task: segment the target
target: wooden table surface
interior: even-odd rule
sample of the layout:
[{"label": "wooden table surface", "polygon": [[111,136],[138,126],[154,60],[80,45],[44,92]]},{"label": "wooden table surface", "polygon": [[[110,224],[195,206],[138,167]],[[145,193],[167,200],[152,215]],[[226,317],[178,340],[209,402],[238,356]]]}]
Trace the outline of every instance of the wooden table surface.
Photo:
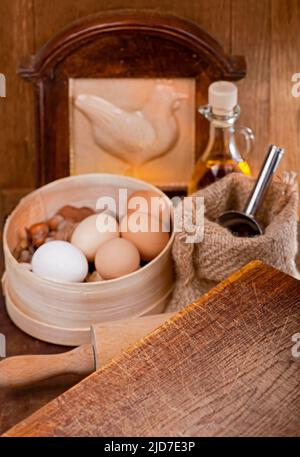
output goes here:
[{"label": "wooden table surface", "polygon": [[93,374],[10,430],[6,436],[237,436],[300,436],[300,357],[292,353],[292,336],[300,331],[300,282],[260,262],[253,262],[179,313],[175,317],[100,370]]}]

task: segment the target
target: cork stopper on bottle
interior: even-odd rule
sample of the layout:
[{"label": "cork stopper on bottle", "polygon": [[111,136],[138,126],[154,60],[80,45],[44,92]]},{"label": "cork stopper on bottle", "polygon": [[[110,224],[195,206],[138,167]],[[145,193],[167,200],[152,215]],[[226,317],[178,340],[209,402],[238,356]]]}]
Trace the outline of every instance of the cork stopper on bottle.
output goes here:
[{"label": "cork stopper on bottle", "polygon": [[233,113],[233,111],[237,104],[237,99],[238,93],[237,86],[231,82],[225,81],[218,81],[213,83],[209,87],[208,96],[208,100],[209,104],[212,108],[213,113],[217,115],[229,115]]}]

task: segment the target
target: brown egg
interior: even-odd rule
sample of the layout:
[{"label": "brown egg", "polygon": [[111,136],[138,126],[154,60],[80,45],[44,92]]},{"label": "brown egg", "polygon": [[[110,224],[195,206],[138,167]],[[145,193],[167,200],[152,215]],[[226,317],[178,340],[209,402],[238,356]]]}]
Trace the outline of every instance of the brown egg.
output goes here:
[{"label": "brown egg", "polygon": [[135,245],[126,239],[118,238],[114,238],[101,245],[98,250],[95,257],[95,267],[100,276],[105,279],[114,279],[128,274],[137,270],[140,264],[140,257],[139,252]]},{"label": "brown egg", "polygon": [[[150,213],[157,218],[159,214],[160,217],[169,217],[169,213],[167,204],[163,196],[158,193],[154,191],[143,190],[133,192],[129,197],[127,204],[127,209],[128,215],[135,211],[146,213]],[[165,218],[164,221],[165,224]]]},{"label": "brown egg", "polygon": [[151,215],[140,212],[136,212],[124,217],[120,224],[120,231],[121,237],[133,243],[137,248],[143,260],[149,261],[156,257],[164,248],[167,244],[169,240],[169,232],[164,231],[161,221],[157,218]]}]

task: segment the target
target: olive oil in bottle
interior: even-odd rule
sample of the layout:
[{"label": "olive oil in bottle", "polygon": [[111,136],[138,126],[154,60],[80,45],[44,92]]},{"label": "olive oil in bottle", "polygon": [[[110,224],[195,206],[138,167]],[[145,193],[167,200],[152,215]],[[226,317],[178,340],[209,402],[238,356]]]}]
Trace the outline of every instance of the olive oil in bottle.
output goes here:
[{"label": "olive oil in bottle", "polygon": [[243,157],[237,146],[236,139],[237,135],[242,135],[245,141],[246,147],[245,155],[248,155],[253,145],[253,141],[254,137],[252,131],[248,128],[243,127],[237,128],[235,123],[240,114],[240,109],[237,103],[237,87],[232,83],[224,81],[218,81],[210,85],[209,90],[209,104],[199,108],[199,112],[210,122],[209,140],[206,149],[196,164],[189,184],[188,193],[190,194],[212,183],[226,175],[234,171],[241,172],[246,175],[252,175],[247,161]]}]

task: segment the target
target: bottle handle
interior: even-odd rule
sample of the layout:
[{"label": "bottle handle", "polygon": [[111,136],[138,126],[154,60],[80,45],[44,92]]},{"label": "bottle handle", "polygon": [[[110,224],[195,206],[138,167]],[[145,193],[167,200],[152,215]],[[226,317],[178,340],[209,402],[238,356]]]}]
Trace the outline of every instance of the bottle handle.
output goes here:
[{"label": "bottle handle", "polygon": [[253,131],[249,128],[244,126],[240,126],[235,129],[236,133],[240,134],[244,137],[246,145],[246,149],[244,153],[242,154],[243,158],[247,159],[249,155],[253,148],[254,144],[254,135]]}]

